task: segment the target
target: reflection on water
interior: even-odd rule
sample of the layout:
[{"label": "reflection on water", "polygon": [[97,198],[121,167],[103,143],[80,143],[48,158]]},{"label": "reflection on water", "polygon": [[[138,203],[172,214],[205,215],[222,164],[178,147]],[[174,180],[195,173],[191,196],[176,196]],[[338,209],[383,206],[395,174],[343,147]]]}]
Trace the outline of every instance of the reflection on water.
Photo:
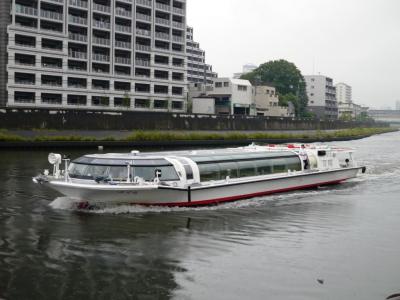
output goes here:
[{"label": "reflection on water", "polygon": [[[13,299],[271,299],[382,299],[400,290],[398,283],[400,273],[398,229],[400,224],[400,204],[398,200],[400,172],[400,134],[392,133],[355,142],[338,143],[344,146],[352,146],[358,149],[357,156],[368,168],[368,174],[339,186],[277,195],[204,208],[152,208],[136,206],[110,207],[95,211],[80,211],[69,205],[70,201],[49,190],[39,188],[31,182],[31,177],[47,166],[47,152],[11,151],[0,152],[0,298]],[[82,150],[70,154],[75,157],[88,151]],[[322,279],[324,284],[318,283],[317,279]]]}]

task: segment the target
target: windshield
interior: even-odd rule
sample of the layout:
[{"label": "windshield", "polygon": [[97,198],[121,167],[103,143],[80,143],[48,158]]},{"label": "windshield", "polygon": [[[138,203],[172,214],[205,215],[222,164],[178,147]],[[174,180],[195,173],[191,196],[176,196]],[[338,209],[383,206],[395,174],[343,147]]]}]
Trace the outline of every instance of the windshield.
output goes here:
[{"label": "windshield", "polygon": [[79,159],[70,164],[68,170],[70,178],[83,179],[87,179],[94,180],[98,178],[106,178],[115,181],[127,181],[128,176],[132,179],[139,177],[146,181],[152,181],[158,176],[161,181],[178,181],[179,177],[174,167],[167,160],[136,160],[129,171],[129,176],[127,165],[122,165],[118,166],[114,165],[104,165],[81,163],[82,159]]}]

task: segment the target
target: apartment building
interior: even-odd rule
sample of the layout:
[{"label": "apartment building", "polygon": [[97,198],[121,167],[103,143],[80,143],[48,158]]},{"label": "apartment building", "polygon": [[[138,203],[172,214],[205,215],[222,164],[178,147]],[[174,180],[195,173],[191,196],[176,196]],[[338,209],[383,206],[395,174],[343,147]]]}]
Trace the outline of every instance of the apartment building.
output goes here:
[{"label": "apartment building", "polygon": [[200,48],[200,44],[194,41],[193,32],[193,27],[187,27],[187,55],[188,63],[187,61],[188,69],[188,82],[194,84],[200,83],[203,84],[213,84],[213,80],[218,77],[218,73],[214,72],[212,66],[205,63],[205,51]]},{"label": "apartment building", "polygon": [[333,80],[331,78],[321,75],[310,75],[308,76],[304,76],[307,86],[307,92],[309,100],[308,105],[308,110],[312,113],[318,118],[329,119],[334,120],[338,118],[338,107],[336,97],[336,89],[333,84]]},{"label": "apartment building", "polygon": [[253,97],[252,86],[250,82],[246,80],[226,78],[216,78],[213,85],[207,92],[207,96],[211,97],[215,99],[215,114],[238,115],[255,115],[255,106]]},{"label": "apartment building", "polygon": [[336,98],[338,103],[351,103],[352,101],[352,87],[345,83],[339,83],[335,85],[336,89]]},{"label": "apartment building", "polygon": [[[1,75],[7,72],[7,107],[30,107],[129,110],[139,110],[184,111],[187,87],[186,54],[186,0],[9,0],[11,16],[7,30],[8,37],[0,43],[6,45],[8,53],[6,71],[2,65]],[[4,31],[4,20],[2,16],[1,31]],[[0,75],[0,84],[4,85]]]}]

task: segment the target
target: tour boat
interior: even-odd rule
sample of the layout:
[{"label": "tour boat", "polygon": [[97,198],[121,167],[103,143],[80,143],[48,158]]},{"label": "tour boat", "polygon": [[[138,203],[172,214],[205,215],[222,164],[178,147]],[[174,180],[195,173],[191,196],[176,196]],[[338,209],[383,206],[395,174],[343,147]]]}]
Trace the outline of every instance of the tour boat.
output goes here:
[{"label": "tour boat", "polygon": [[260,146],[252,144],[246,147],[207,150],[143,153],[138,151],[122,154],[98,154],[86,155],[72,161],[57,154],[50,153],[49,161],[53,166],[52,172],[45,170],[43,174],[33,178],[34,182],[45,185],[57,191],[81,207],[86,208],[107,205],[185,206],[199,206],[252,198],[272,194],[327,185],[337,184],[357,176],[360,171],[365,172],[365,167],[358,166],[354,158],[354,150],[322,145],[276,145]]}]

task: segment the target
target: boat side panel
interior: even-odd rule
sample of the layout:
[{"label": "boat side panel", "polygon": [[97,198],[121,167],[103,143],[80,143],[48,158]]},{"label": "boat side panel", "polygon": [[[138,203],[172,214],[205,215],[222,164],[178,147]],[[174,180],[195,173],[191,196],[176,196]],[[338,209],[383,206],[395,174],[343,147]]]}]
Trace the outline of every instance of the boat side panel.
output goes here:
[{"label": "boat side panel", "polygon": [[339,183],[356,176],[360,169],[348,169],[334,172],[327,172],[288,177],[278,179],[244,183],[235,185],[218,186],[212,187],[187,190],[183,189],[173,189],[161,187],[137,191],[129,190],[123,190],[117,191],[110,188],[110,190],[100,190],[85,188],[78,189],[68,186],[51,186],[55,189],[66,196],[94,204],[99,203],[107,203],[112,205],[125,204],[155,205],[174,206],[182,206],[205,205],[242,199],[299,189],[307,188],[322,185]]}]

